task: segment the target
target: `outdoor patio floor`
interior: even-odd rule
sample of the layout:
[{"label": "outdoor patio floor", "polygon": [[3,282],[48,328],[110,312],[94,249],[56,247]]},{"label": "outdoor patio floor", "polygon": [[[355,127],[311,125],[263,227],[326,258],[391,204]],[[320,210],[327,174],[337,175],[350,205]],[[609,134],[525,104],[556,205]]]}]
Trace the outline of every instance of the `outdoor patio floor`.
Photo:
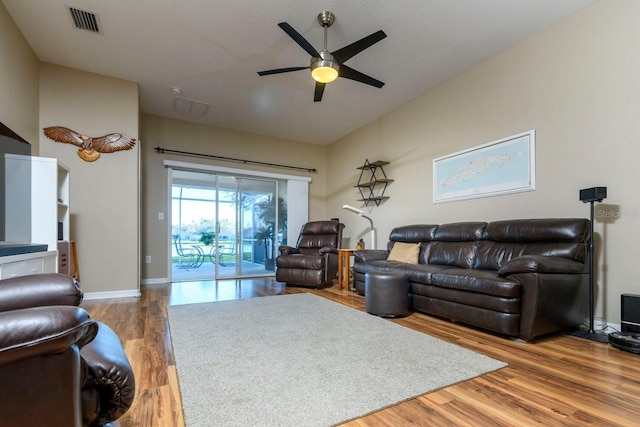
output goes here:
[{"label": "outdoor patio floor", "polygon": [[[200,280],[211,280],[215,279],[215,266],[211,261],[206,261],[197,268],[190,268],[180,267],[179,264],[172,264],[172,282],[176,282]],[[240,272],[236,272],[236,266],[230,262],[225,265],[220,265],[218,271],[218,278],[222,279],[227,278],[264,276],[275,275],[274,271],[266,270],[264,264],[255,263],[246,261],[242,261]]]}]

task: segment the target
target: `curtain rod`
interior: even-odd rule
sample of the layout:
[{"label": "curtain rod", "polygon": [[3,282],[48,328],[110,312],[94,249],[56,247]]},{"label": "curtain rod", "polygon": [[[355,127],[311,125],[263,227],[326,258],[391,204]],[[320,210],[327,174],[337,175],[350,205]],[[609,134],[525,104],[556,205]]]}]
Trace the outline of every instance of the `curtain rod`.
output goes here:
[{"label": "curtain rod", "polygon": [[305,171],[313,173],[317,173],[317,169],[313,168],[308,168],[293,166],[271,163],[242,159],[220,156],[191,152],[170,149],[166,149],[159,147],[155,147],[154,149],[157,153],[161,154],[166,153],[188,156],[202,157],[216,159],[226,161],[238,162],[240,163],[275,167],[288,169],[299,170]]}]

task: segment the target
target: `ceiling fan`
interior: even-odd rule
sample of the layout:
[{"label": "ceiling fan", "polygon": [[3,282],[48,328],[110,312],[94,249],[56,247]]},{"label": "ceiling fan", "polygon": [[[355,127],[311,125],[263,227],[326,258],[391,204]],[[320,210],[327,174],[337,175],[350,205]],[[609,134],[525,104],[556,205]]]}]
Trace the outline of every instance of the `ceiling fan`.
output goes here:
[{"label": "ceiling fan", "polygon": [[287,34],[311,56],[310,66],[289,67],[262,71],[257,72],[261,76],[283,73],[307,69],[311,69],[311,75],[316,82],[315,86],[314,103],[322,100],[325,85],[341,77],[367,84],[379,88],[383,87],[384,83],[347,66],[344,62],[386,37],[385,33],[381,30],[333,52],[327,51],[327,29],[335,22],[335,15],[328,11],[322,11],[317,18],[319,23],[324,29],[324,48],[320,53],[300,34],[288,23],[284,22],[278,24]]}]

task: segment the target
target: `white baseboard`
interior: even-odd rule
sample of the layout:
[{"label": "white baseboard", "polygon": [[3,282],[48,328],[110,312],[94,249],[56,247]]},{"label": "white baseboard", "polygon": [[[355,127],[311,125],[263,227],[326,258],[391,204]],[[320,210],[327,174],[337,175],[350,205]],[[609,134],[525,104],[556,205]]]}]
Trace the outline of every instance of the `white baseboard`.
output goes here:
[{"label": "white baseboard", "polygon": [[84,300],[96,300],[100,299],[121,298],[132,298],[130,297],[139,298],[140,296],[140,292],[139,288],[134,290],[115,291],[95,292],[90,292],[84,293]]},{"label": "white baseboard", "polygon": [[150,279],[142,279],[141,281],[141,285],[154,285],[170,283],[168,278],[152,278]]}]

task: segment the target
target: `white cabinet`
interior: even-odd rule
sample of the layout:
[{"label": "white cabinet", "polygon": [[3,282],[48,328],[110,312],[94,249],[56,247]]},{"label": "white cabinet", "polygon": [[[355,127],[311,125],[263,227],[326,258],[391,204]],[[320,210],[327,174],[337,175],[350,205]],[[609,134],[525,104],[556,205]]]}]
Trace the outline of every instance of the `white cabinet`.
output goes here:
[{"label": "white cabinet", "polygon": [[42,254],[42,263],[43,273],[53,273],[57,272],[58,265],[57,260],[57,254],[51,254],[52,251]]},{"label": "white cabinet", "polygon": [[17,255],[0,256],[0,279],[30,274],[58,272],[58,224],[61,224],[62,238],[69,239],[69,170],[55,159],[51,158],[5,154],[5,239],[7,243],[28,244],[47,244],[47,251]]},{"label": "white cabinet", "polygon": [[14,277],[32,274],[47,273],[55,273],[57,270],[57,250],[25,254],[0,257],[0,279],[4,279]]},{"label": "white cabinet", "polygon": [[[70,240],[69,231],[70,216],[69,207],[69,170],[58,161],[57,166],[57,223],[61,224],[62,230],[61,229],[62,235],[60,240]],[[55,233],[58,237],[58,232]]]},{"label": "white cabinet", "polygon": [[49,250],[56,250],[58,238],[58,223],[61,223],[63,239],[69,240],[69,170],[55,159],[31,156],[25,156],[5,154],[5,181],[7,185],[5,227],[5,240],[9,242],[27,242],[37,244],[47,244]]},{"label": "white cabinet", "polygon": [[0,279],[4,279],[18,276],[22,276],[26,274],[25,261],[14,261],[12,262],[7,262],[0,265]]}]

